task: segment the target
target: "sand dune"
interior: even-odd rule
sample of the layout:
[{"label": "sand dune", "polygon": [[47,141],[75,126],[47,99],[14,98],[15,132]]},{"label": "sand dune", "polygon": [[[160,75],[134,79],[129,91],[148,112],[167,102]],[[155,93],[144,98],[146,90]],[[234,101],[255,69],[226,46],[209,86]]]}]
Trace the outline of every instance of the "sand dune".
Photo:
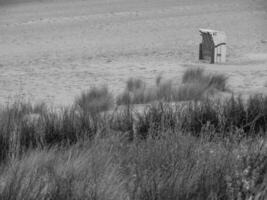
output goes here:
[{"label": "sand dune", "polygon": [[0,102],[4,103],[13,99],[17,96],[36,101],[40,100],[57,104],[69,104],[79,92],[89,88],[94,85],[107,84],[114,93],[121,91],[125,80],[132,76],[140,76],[150,82],[161,72],[168,77],[179,79],[186,66],[199,64],[198,57],[198,46],[200,39],[198,31],[200,27],[224,30],[227,35],[228,52],[227,63],[223,65],[216,65],[200,64],[211,71],[229,74],[229,84],[234,91],[247,94],[266,91],[267,63],[267,31],[267,17],[266,0],[205,0],[201,1],[195,0],[105,0],[65,1],[61,0],[35,1],[20,0],[5,1],[1,0],[0,13]]}]

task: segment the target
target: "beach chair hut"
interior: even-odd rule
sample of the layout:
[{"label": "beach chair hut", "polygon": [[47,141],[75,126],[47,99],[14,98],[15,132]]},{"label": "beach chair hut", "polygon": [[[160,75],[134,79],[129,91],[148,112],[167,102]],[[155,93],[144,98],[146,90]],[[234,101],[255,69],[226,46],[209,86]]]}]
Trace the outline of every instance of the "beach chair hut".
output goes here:
[{"label": "beach chair hut", "polygon": [[199,46],[199,59],[202,60],[206,60],[210,62],[211,63],[222,63],[226,62],[226,35],[225,33],[221,31],[217,31],[208,29],[199,29],[200,32],[202,37],[202,41]]}]

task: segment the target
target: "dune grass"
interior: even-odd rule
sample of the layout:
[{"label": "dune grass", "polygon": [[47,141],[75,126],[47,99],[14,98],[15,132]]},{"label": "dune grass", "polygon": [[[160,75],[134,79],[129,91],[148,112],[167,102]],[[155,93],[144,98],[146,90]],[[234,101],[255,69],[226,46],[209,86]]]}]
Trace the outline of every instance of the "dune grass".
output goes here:
[{"label": "dune grass", "polygon": [[204,74],[204,69],[202,68],[190,68],[186,70],[183,75],[182,80],[183,83],[194,82],[206,82],[205,78],[206,79],[207,78]]},{"label": "dune grass", "polygon": [[2,108],[0,112],[0,143],[2,147],[0,150],[0,160],[3,160],[7,157],[11,157],[23,154],[26,151],[33,148],[46,147],[53,145],[69,145],[77,142],[79,139],[84,138],[84,139],[93,137],[102,130],[106,120],[101,116],[101,112],[110,109],[113,104],[113,98],[106,88],[93,88],[89,91],[81,94],[75,101],[73,106],[60,108],[56,110],[48,108],[45,104],[33,105],[31,103],[17,102],[14,103]]},{"label": "dune grass", "polygon": [[207,96],[217,91],[227,91],[227,77],[222,74],[208,74],[201,68],[189,68],[183,73],[182,81],[179,86],[175,85],[172,80],[164,81],[162,76],[158,76],[155,81],[155,87],[147,87],[144,81],[137,79],[131,78],[127,81],[125,90],[122,94],[118,96],[117,101],[117,105],[128,104],[141,104],[148,103],[154,101],[160,100],[167,101],[176,101],[201,100]]},{"label": "dune grass", "polygon": [[[224,200],[241,199],[249,199],[262,200],[267,198],[267,149],[266,145],[267,117],[267,97],[262,95],[255,95],[244,101],[241,96],[222,100],[213,100],[203,96],[194,98],[199,100],[174,103],[167,103],[175,98],[187,100],[186,93],[191,99],[198,91],[190,93],[191,89],[185,85],[196,85],[203,82],[219,90],[225,87],[223,76],[205,75],[203,70],[198,69],[185,73],[183,81],[184,91],[180,86],[176,87],[171,81],[166,81],[161,78],[156,79],[157,89],[149,93],[146,84],[140,80],[132,79],[127,82],[126,90],[130,96],[126,106],[113,108],[114,99],[106,87],[93,88],[77,97],[73,105],[56,110],[43,104],[34,105],[30,103],[16,102],[0,109],[0,199],[15,200],[27,199],[74,200],[80,199],[111,200],[156,200],[174,200],[178,199],[193,200],[220,199]],[[142,111],[137,111],[134,106],[135,98],[139,98],[138,102],[142,102],[147,95],[153,102]]]},{"label": "dune grass", "polygon": [[232,96],[230,99],[222,100],[217,100],[215,101],[208,98],[200,102],[185,102],[181,104],[170,104],[161,102],[150,105],[147,108],[143,113],[138,115],[138,119],[136,122],[136,126],[138,127],[137,132],[142,138],[146,138],[149,134],[153,137],[166,130],[173,130],[171,131],[179,130],[195,136],[199,136],[202,134],[209,134],[210,137],[227,137],[232,134],[236,134],[242,137],[250,137],[265,136],[267,129],[267,97],[260,95],[250,96],[246,103],[240,96],[236,97]]},{"label": "dune grass", "polygon": [[[219,136],[223,138],[233,134],[238,134],[242,137],[249,137],[264,136],[267,130],[267,97],[260,95],[256,95],[250,97],[246,102],[240,97],[234,97],[224,100],[212,100],[208,98],[201,101],[193,101],[175,104],[171,104],[163,102],[156,102],[147,106],[145,110],[141,112],[136,112],[132,104],[117,110],[116,112],[105,112],[97,106],[105,109],[108,107],[102,106],[97,101],[96,108],[92,106],[92,110],[88,110],[89,106],[77,108],[76,101],[74,106],[62,108],[58,111],[48,108],[44,104],[38,105],[32,105],[29,103],[16,103],[3,108],[0,113],[0,143],[3,148],[0,149],[0,161],[13,157],[19,156],[31,149],[51,147],[55,145],[64,146],[68,146],[76,143],[81,139],[87,140],[92,140],[98,135],[105,135],[114,132],[119,132],[126,135],[131,141],[135,137],[142,139],[149,137],[157,138],[163,132],[170,131],[174,132],[179,131],[199,137],[200,135],[208,133],[210,137]],[[90,102],[85,105],[93,105]],[[104,101],[104,105],[108,104]]]},{"label": "dune grass", "polygon": [[226,86],[227,77],[225,75],[221,74],[207,74],[204,70],[203,68],[188,68],[183,75],[182,79],[182,83],[186,84],[195,83],[193,84],[203,85],[203,87],[212,88],[214,88],[221,91],[225,91],[227,89]]},{"label": "dune grass", "polygon": [[172,134],[165,132],[165,137],[157,140],[150,138],[141,141],[130,143],[126,142],[116,135],[94,140],[93,142],[81,142],[67,149],[34,150],[26,154],[20,159],[14,159],[1,168],[1,186],[0,199],[49,199],[53,200],[93,199],[122,200],[126,199],[141,200],[168,199],[172,200],[185,199],[246,199],[258,196],[258,199],[264,199],[266,192],[266,169],[267,165],[266,158],[266,149],[261,148],[258,141],[244,140],[237,145],[232,145],[225,141],[210,142],[204,139],[200,140],[190,136],[184,136],[180,134]]},{"label": "dune grass", "polygon": [[152,101],[156,99],[155,97],[155,93],[153,89],[147,87],[147,85],[142,79],[138,78],[129,78],[126,83],[126,87],[122,94],[118,95],[117,99],[116,101],[117,105],[139,104],[147,103]]},{"label": "dune grass", "polygon": [[81,110],[92,113],[97,113],[109,110],[110,109],[111,109],[114,103],[113,97],[111,93],[110,94],[107,87],[103,87],[99,88],[94,87],[89,90],[85,92],[82,92],[82,94],[76,98],[75,103]]}]

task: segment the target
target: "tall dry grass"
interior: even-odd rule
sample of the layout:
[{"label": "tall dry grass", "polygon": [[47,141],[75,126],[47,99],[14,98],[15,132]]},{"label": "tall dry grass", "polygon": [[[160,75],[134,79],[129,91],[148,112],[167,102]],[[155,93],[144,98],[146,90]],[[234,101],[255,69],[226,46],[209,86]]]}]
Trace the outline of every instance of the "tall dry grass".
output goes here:
[{"label": "tall dry grass", "polygon": [[175,104],[171,104],[162,102],[152,104],[147,107],[144,112],[138,115],[138,120],[136,121],[137,133],[144,137],[151,134],[156,135],[166,129],[178,130],[197,136],[208,130],[210,136],[215,136],[226,137],[230,134],[240,134],[240,137],[248,137],[263,136],[266,134],[267,126],[267,97],[260,95],[251,96],[246,102],[240,96],[236,97],[232,96],[231,98],[223,100],[212,100],[207,98],[202,101],[192,101]]},{"label": "tall dry grass", "polygon": [[112,199],[121,200],[128,199],[132,200],[195,199],[203,200],[210,199],[246,199],[253,198],[264,199],[266,194],[266,149],[259,147],[260,141],[242,140],[238,145],[224,141],[209,142],[204,138],[200,140],[194,137],[165,132],[165,138],[155,139],[139,140],[129,143],[115,135],[97,139],[92,142],[80,142],[76,145],[66,149],[53,148],[49,150],[35,150],[26,154],[20,159],[12,159],[5,165],[1,165],[1,180],[0,199],[62,199],[66,200],[81,199]]},{"label": "tall dry grass", "polygon": [[[141,103],[146,95],[161,100],[147,106],[143,112],[137,112],[133,104],[136,100],[131,96],[126,106],[118,107],[110,113],[113,105],[113,98],[107,88],[94,88],[78,96],[72,106],[56,110],[49,108],[44,104],[33,105],[29,103],[19,102],[2,107],[0,112],[0,199],[15,200],[27,199],[72,200],[82,199],[109,200],[145,200],[182,199],[189,200],[198,199],[223,200],[242,199],[264,200],[267,196],[267,147],[266,142],[267,120],[267,97],[262,95],[253,95],[245,102],[241,96],[222,100],[214,100],[201,96],[201,100],[178,103],[168,103],[180,92],[180,100],[187,92],[190,100],[196,92],[189,93],[190,89],[174,91],[175,86],[171,82],[158,78],[156,82],[157,88],[156,93],[147,94],[147,87],[142,81],[134,79],[127,83],[127,90],[132,95],[138,94],[137,97]],[[206,76],[203,71],[197,70],[184,75],[184,85],[199,83],[202,76]],[[208,75],[206,83],[217,89],[224,89],[224,79]]]},{"label": "tall dry grass", "polygon": [[48,107],[44,104],[36,105],[32,105],[31,103],[19,102],[19,101],[2,108],[0,112],[0,143],[2,148],[0,150],[0,160],[4,160],[8,157],[12,157],[20,155],[29,150],[27,149],[48,147],[55,145],[70,145],[76,143],[78,140],[92,138],[99,132],[103,130],[106,122],[105,118],[100,113],[111,108],[113,103],[112,99],[112,95],[108,92],[106,88],[94,88],[88,92],[83,93],[76,100],[73,106],[60,108],[56,110]]},{"label": "tall dry grass", "polygon": [[[171,131],[181,131],[198,137],[203,134],[209,134],[210,137],[219,136],[223,138],[231,134],[237,134],[241,137],[249,137],[264,136],[267,129],[267,97],[260,95],[256,95],[250,97],[246,102],[240,97],[233,97],[229,99],[215,101],[208,98],[202,101],[193,101],[176,104],[160,102],[149,105],[142,111],[136,112],[134,106],[130,104],[128,106],[113,112],[96,112],[95,108],[91,111],[86,107],[77,109],[76,105],[55,111],[46,107],[44,104],[35,106],[30,104],[20,103],[16,103],[3,108],[0,113],[0,143],[2,147],[0,150],[1,161],[14,157],[22,155],[29,150],[39,148],[45,148],[56,145],[63,146],[68,146],[76,143],[80,140],[92,140],[98,135],[108,135],[115,132],[119,132],[125,135],[131,140],[135,137],[144,139],[151,136],[154,138],[160,137],[162,132]],[[95,105],[99,106],[99,102]]]}]

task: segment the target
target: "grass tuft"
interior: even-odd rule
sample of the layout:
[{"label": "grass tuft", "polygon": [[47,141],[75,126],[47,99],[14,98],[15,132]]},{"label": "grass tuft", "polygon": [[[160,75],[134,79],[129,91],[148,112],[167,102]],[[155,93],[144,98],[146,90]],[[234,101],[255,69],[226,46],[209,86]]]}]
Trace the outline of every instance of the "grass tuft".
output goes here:
[{"label": "grass tuft", "polygon": [[199,82],[205,81],[206,76],[204,74],[204,69],[202,68],[190,68],[186,70],[183,75],[182,79],[182,83],[186,83]]},{"label": "grass tuft", "polygon": [[112,108],[113,104],[113,97],[111,93],[110,94],[108,90],[106,87],[98,88],[94,88],[96,87],[92,88],[89,91],[83,92],[82,93],[79,97],[76,98],[75,104],[82,110],[86,112],[95,113],[106,111]]},{"label": "grass tuft", "polygon": [[142,104],[154,101],[172,101],[179,102],[177,101],[196,100],[202,100],[206,97],[214,93],[214,91],[226,91],[227,87],[226,83],[228,78],[222,74],[206,74],[203,68],[191,68],[186,70],[182,78],[182,82],[180,86],[175,85],[172,80],[163,81],[162,76],[158,76],[155,82],[155,86],[148,88],[142,80],[130,78],[127,82],[127,85],[125,91],[117,97],[117,105],[138,104]]},{"label": "grass tuft", "polygon": [[225,75],[221,74],[206,74],[203,68],[191,68],[187,70],[186,70],[182,78],[182,82],[185,84],[190,83],[188,84],[192,83],[200,85],[202,85],[203,88],[213,88],[222,91],[226,91],[227,87],[226,86],[227,77]]}]

